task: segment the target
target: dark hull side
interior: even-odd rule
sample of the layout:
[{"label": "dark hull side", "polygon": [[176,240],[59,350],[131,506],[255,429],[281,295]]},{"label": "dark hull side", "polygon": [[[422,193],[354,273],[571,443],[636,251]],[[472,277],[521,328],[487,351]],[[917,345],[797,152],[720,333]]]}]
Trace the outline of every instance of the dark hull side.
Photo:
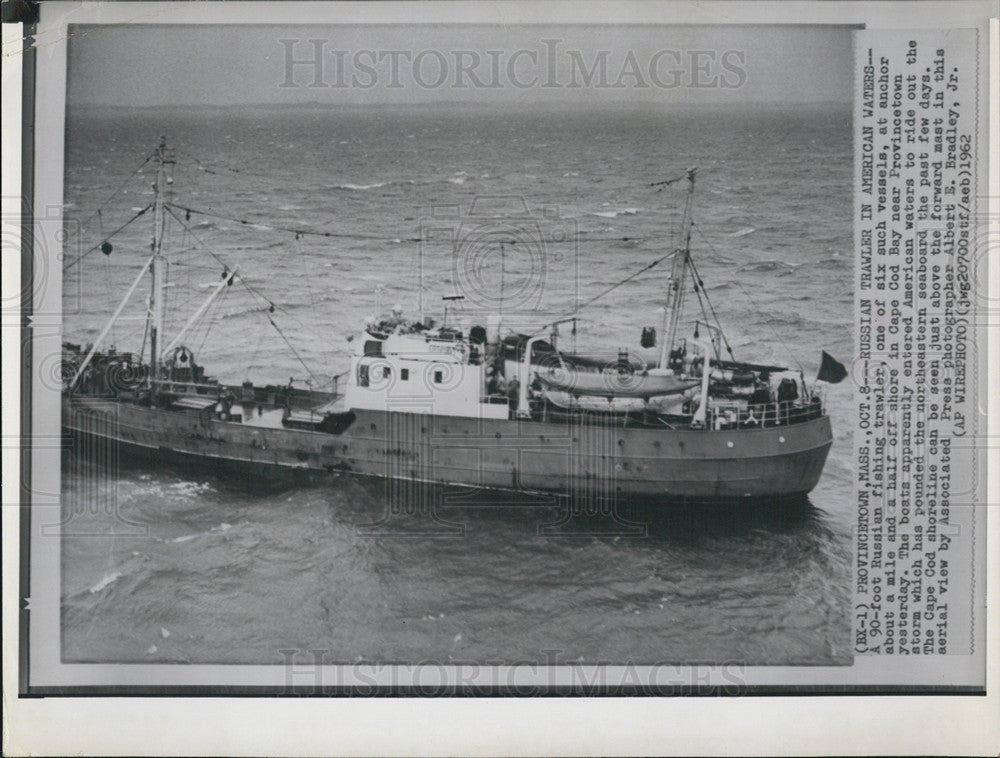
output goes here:
[{"label": "dark hull side", "polygon": [[833,438],[828,417],[780,427],[721,431],[622,428],[609,419],[607,424],[474,419],[375,411],[355,411],[356,421],[340,434],[282,428],[259,427],[219,420],[196,413],[161,410],[96,398],[76,397],[63,401],[64,433],[113,441],[125,452],[152,460],[183,459],[240,468],[264,476],[274,471],[345,471],[372,476],[518,491],[582,493],[600,497],[622,495],[710,500],[785,498],[807,494],[818,482]]}]

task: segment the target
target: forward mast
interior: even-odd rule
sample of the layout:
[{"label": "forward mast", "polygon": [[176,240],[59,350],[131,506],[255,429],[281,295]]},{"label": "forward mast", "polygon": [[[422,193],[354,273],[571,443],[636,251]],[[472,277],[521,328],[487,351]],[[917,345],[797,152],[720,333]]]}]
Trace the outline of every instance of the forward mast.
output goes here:
[{"label": "forward mast", "polygon": [[156,177],[153,187],[154,192],[153,213],[152,259],[150,268],[152,281],[149,312],[150,320],[149,332],[150,352],[150,381],[152,392],[156,392],[156,381],[159,377],[161,360],[160,351],[160,341],[163,335],[165,290],[166,286],[167,264],[162,252],[163,241],[165,236],[166,221],[165,202],[171,181],[167,175],[167,165],[175,162],[168,156],[165,135],[161,140],[154,155],[156,170]]}]

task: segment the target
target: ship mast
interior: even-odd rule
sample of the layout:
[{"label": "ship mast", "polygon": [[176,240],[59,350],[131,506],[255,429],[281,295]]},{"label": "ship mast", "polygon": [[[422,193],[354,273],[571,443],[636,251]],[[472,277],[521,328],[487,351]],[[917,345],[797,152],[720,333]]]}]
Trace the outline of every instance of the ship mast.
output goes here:
[{"label": "ship mast", "polygon": [[170,162],[167,157],[166,137],[163,135],[155,153],[156,177],[153,187],[154,193],[153,207],[154,211],[153,224],[151,274],[152,283],[150,302],[151,319],[150,332],[150,381],[154,396],[156,391],[155,384],[159,377],[160,363],[160,342],[163,332],[166,273],[166,261],[162,254],[162,247],[166,224],[165,202],[169,180],[166,173],[166,165]]},{"label": "ship mast", "polygon": [[685,278],[689,264],[691,231],[693,223],[692,210],[695,179],[697,169],[693,167],[687,170],[688,189],[683,218],[681,244],[673,258],[667,292],[667,301],[664,307],[664,323],[659,368],[666,368],[670,353],[674,348],[677,331],[680,321],[685,291]]}]

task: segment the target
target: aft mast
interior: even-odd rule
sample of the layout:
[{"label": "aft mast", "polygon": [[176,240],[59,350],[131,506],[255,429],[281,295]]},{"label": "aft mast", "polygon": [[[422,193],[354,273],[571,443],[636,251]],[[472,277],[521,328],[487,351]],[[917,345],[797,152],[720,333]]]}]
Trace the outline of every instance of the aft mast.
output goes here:
[{"label": "aft mast", "polygon": [[664,310],[664,332],[659,363],[659,368],[666,368],[669,357],[675,346],[677,331],[680,321],[685,292],[685,278],[689,264],[692,223],[692,210],[695,179],[697,169],[693,167],[687,170],[688,190],[683,217],[681,245],[673,257],[667,293],[667,300]]}]

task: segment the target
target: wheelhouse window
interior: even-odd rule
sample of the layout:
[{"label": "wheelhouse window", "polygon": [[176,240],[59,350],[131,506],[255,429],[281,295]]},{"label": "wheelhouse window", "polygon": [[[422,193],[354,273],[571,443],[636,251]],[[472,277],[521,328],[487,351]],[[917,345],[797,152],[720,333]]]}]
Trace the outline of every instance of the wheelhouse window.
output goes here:
[{"label": "wheelhouse window", "polygon": [[441,384],[443,380],[443,372],[440,370],[436,370],[434,373],[434,384]]},{"label": "wheelhouse window", "polygon": [[409,377],[409,369],[407,368],[401,368],[401,380],[404,381],[408,381]]},{"label": "wheelhouse window", "polygon": [[369,376],[369,366],[365,363],[361,363],[358,368],[358,385],[361,387],[368,387],[370,383]]}]

